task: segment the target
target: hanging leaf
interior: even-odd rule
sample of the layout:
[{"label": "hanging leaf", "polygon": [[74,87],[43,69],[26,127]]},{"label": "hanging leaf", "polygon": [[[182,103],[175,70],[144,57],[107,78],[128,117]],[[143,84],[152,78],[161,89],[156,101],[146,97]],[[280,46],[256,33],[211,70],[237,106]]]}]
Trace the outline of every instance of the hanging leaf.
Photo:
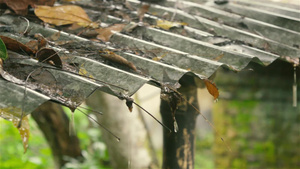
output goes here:
[{"label": "hanging leaf", "polygon": [[22,43],[14,39],[4,36],[1,36],[0,34],[0,37],[3,41],[7,49],[8,49],[15,52],[19,53],[23,53],[23,54],[25,53],[29,55],[31,55],[35,53],[35,51],[31,49]]},{"label": "hanging leaf", "polygon": [[7,50],[5,45],[1,38],[0,39],[0,59],[4,60],[8,58]]},{"label": "hanging leaf", "polygon": [[116,24],[109,27],[105,28],[101,28],[94,30],[100,34],[97,37],[97,39],[101,39],[102,41],[107,42],[111,39],[110,38],[114,33],[115,32],[121,32],[126,25],[124,24]]},{"label": "hanging leaf", "polygon": [[[30,128],[28,116],[25,116],[24,118],[23,116],[22,123],[21,127],[18,128],[19,132],[20,135],[22,140],[24,151],[25,154],[26,152],[28,147],[28,143],[30,134]],[[19,120],[15,119],[13,121],[14,126],[17,127],[19,123]]]},{"label": "hanging leaf", "polygon": [[[6,108],[1,108],[0,111],[0,117],[10,121],[12,121],[13,125],[16,127],[18,126],[20,118],[14,115],[18,114],[14,112],[18,112],[22,111],[18,108],[12,107],[8,107]],[[28,143],[30,134],[30,128],[28,118],[28,116],[25,116],[22,120],[22,126],[19,128],[18,129],[22,140],[24,151],[25,154],[26,152],[28,147]]]},{"label": "hanging leaf", "polygon": [[156,27],[159,28],[166,30],[168,30],[174,27],[182,27],[187,25],[187,23],[181,22],[172,22],[165,20],[157,20]]},{"label": "hanging leaf", "polygon": [[65,25],[70,24],[76,24],[85,27],[91,27],[95,28],[99,25],[93,22],[92,22],[86,13],[81,7],[73,5],[65,5],[61,6],[57,6],[53,7],[45,6],[37,6],[34,11],[37,17],[38,17],[42,20],[47,23],[53,24],[57,26]]},{"label": "hanging leaf", "polygon": [[215,101],[219,96],[219,93],[218,89],[214,83],[207,79],[204,79],[205,84],[208,91],[214,98]]}]

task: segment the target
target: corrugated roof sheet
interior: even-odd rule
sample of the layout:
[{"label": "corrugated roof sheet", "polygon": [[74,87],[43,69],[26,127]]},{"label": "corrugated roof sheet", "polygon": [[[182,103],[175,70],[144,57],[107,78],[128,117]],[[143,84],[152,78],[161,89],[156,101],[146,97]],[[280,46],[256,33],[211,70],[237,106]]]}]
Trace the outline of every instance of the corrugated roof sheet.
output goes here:
[{"label": "corrugated roof sheet", "polygon": [[[94,42],[72,34],[61,32],[60,40],[73,41],[62,46],[54,44],[51,45],[59,54],[64,63],[63,71],[59,69],[38,62],[28,56],[23,56],[13,52],[9,53],[10,58],[4,62],[4,70],[15,77],[8,76],[5,78],[18,78],[22,81],[17,85],[17,81],[0,78],[0,109],[13,108],[18,111],[22,109],[28,114],[45,101],[50,100],[75,108],[87,98],[94,90],[98,89],[116,96],[126,95],[130,96],[146,83],[152,84],[159,87],[161,83],[168,83],[173,84],[180,80],[186,74],[198,77],[202,79],[209,77],[221,67],[235,71],[239,71],[246,67],[250,62],[256,62],[264,65],[268,65],[278,58],[299,65],[300,52],[299,48],[300,30],[300,11],[298,6],[291,6],[287,4],[257,2],[238,0],[221,5],[217,5],[212,1],[200,1],[194,2],[180,1],[176,10],[174,8],[176,0],[169,0],[159,5],[151,5],[149,14],[145,15],[144,22],[155,26],[156,20],[171,15],[176,11],[175,21],[183,21],[189,25],[167,31],[151,26],[136,26],[137,10],[121,9],[120,11],[134,19],[129,23],[117,17],[116,12],[119,8],[111,8],[112,3],[106,6],[110,13],[102,20],[102,24],[126,23],[135,29],[114,34],[111,38],[109,43]],[[28,25],[26,21],[18,16],[1,14],[0,18],[1,26],[0,35],[11,37],[21,42],[28,42],[35,33],[41,33],[44,37],[48,37],[59,31],[52,28],[44,27],[39,23],[29,22],[29,36],[25,37],[17,34],[24,31]],[[125,66],[106,60],[99,56],[99,49],[108,49],[118,54],[134,64],[137,70],[135,71]],[[87,12],[91,18],[98,18],[104,15],[103,9],[99,2],[85,1],[79,1],[75,4],[82,6]],[[127,0],[134,9],[138,8],[141,2],[134,0]],[[79,70],[84,70],[87,78],[77,74]],[[25,80],[32,71],[31,81],[25,84]],[[69,65],[76,70],[71,71],[66,67]],[[27,94],[24,98],[25,89]]]}]

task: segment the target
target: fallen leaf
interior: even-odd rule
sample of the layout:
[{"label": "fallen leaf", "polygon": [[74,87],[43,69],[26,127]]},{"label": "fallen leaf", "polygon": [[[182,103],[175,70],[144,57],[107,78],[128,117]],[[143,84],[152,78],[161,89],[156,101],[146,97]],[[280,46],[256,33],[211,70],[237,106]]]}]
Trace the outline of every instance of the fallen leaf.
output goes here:
[{"label": "fallen leaf", "polygon": [[0,39],[0,61],[1,59],[4,60],[8,58],[7,50],[5,45],[1,38]]},{"label": "fallen leaf", "polygon": [[93,79],[94,79],[93,75],[88,72],[84,67],[84,64],[81,64],[78,74],[81,75],[86,76],[84,77],[89,77],[91,81]]},{"label": "fallen leaf", "polygon": [[1,0],[0,3],[4,3],[16,13],[18,14],[25,15],[26,15],[28,11],[28,7],[29,5],[33,7],[35,7],[37,5],[42,5],[53,6],[56,0]]},{"label": "fallen leaf", "polygon": [[38,17],[42,20],[47,23],[53,24],[57,26],[65,25],[70,24],[76,24],[84,27],[88,27],[97,28],[99,24],[92,22],[86,13],[81,7],[73,5],[64,5],[62,6],[57,6],[53,7],[45,6],[37,6],[34,11],[37,17]]},{"label": "fallen leaf", "polygon": [[163,55],[152,58],[152,60],[157,61],[159,61],[164,58],[167,54],[165,52]]},{"label": "fallen leaf", "polygon": [[150,7],[150,4],[143,4],[139,10],[138,11],[139,20],[141,23],[144,17],[144,14],[148,12]]},{"label": "fallen leaf", "polygon": [[156,27],[159,28],[166,30],[168,30],[172,28],[173,27],[180,27],[188,25],[186,24],[188,23],[180,22],[172,22],[165,20],[157,20]]},{"label": "fallen leaf", "polygon": [[111,51],[107,50],[102,50],[104,51],[99,51],[101,57],[102,57],[113,62],[123,65],[132,69],[135,71],[137,71],[137,70],[134,64],[130,62],[126,59],[119,55],[118,55]]},{"label": "fallen leaf", "polygon": [[218,56],[212,59],[212,60],[217,61],[218,61],[224,57],[224,53],[223,53]]},{"label": "fallen leaf", "polygon": [[13,51],[19,53],[23,53],[24,55],[24,52],[29,55],[31,55],[35,53],[35,51],[31,49],[22,43],[14,39],[4,36],[1,36],[0,34],[0,37],[6,46],[6,48]]},{"label": "fallen leaf", "polygon": [[28,42],[26,44],[24,44],[32,50],[35,51],[39,50],[38,49],[38,41],[36,40],[32,40]]},{"label": "fallen leaf", "polygon": [[25,46],[29,47],[31,49],[35,52],[36,52],[40,49],[44,47],[46,47],[48,42],[47,41],[41,34],[38,33],[33,36],[38,40],[32,40],[26,43]]},{"label": "fallen leaf", "polygon": [[40,61],[38,62],[47,63],[53,66],[60,68],[62,68],[62,62],[59,56],[56,51],[50,48],[44,48],[40,49],[36,54],[36,58]]},{"label": "fallen leaf", "polygon": [[204,79],[205,84],[208,91],[214,98],[215,101],[219,96],[219,93],[218,89],[214,83],[207,79]]},{"label": "fallen leaf", "polygon": [[97,39],[99,39],[103,41],[107,42],[111,39],[110,38],[114,33],[115,32],[121,32],[126,25],[124,24],[116,24],[109,27],[105,28],[103,28],[96,29],[96,32],[100,33],[99,34],[98,36],[97,34]]}]

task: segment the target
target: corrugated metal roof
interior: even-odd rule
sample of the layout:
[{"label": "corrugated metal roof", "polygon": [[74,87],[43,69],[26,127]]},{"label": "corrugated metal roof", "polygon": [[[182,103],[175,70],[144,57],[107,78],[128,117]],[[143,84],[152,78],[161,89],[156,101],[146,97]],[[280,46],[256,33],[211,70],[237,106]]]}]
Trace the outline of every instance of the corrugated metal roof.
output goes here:
[{"label": "corrugated metal roof", "polygon": [[[71,42],[61,46],[55,44],[51,45],[59,54],[64,63],[63,71],[59,69],[38,62],[28,56],[23,56],[13,52],[9,53],[10,58],[4,62],[4,70],[23,82],[18,84],[14,80],[8,81],[0,78],[0,109],[10,108],[23,109],[28,114],[45,101],[50,100],[75,108],[91,94],[94,90],[98,89],[116,96],[126,95],[130,96],[146,83],[152,84],[159,87],[161,83],[169,83],[173,84],[181,79],[186,74],[204,79],[209,77],[221,67],[235,71],[239,71],[246,67],[250,62],[256,62],[264,65],[268,65],[277,59],[293,62],[299,65],[300,13],[299,7],[291,6],[286,4],[257,2],[238,0],[221,5],[217,5],[212,1],[200,1],[194,2],[180,1],[175,11],[174,7],[176,0],[169,0],[159,5],[151,5],[149,14],[145,15],[144,22],[154,26],[158,19],[165,17],[168,12],[170,17],[176,11],[175,20],[184,22],[189,25],[167,31],[151,26],[137,26],[134,19],[129,23],[119,18],[113,16],[119,8],[109,9],[111,14],[102,20],[102,24],[127,23],[129,27],[136,27],[132,30],[114,34],[111,38],[109,43],[94,42],[72,34],[61,32],[60,39]],[[2,14],[0,18],[2,25],[0,35],[11,37],[21,42],[28,42],[35,33],[41,33],[44,37],[48,37],[59,31],[54,29],[43,26],[39,23],[29,22],[29,36],[25,37],[17,34],[24,31],[28,25],[25,20],[16,16]],[[99,50],[108,49],[118,54],[134,64],[137,70],[103,59],[99,54]],[[91,18],[98,18],[104,14],[99,2],[79,1],[75,4],[82,6],[87,12]],[[119,10],[132,18],[138,18],[136,10],[132,10],[122,8]],[[132,0],[127,0],[135,9],[140,5],[140,1]],[[25,78],[32,72],[30,81],[25,86]],[[79,70],[84,70],[87,78],[77,74]],[[27,94],[24,98],[25,89]],[[73,67],[67,70],[68,66]]]}]

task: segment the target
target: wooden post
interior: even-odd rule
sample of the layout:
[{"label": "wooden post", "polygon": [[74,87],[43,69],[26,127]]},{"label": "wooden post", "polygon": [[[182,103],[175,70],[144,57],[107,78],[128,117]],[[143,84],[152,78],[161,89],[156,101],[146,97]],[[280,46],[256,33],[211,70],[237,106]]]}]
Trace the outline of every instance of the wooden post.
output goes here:
[{"label": "wooden post", "polygon": [[[168,130],[164,129],[163,134],[163,169],[190,169],[194,168],[194,154],[195,130],[196,118],[198,114],[192,106],[184,101],[178,104],[178,108],[175,113],[175,115],[178,125],[179,130],[175,134],[174,130],[170,133]],[[199,109],[197,99],[197,89],[193,77],[189,76],[185,76],[180,83],[182,87],[178,90],[187,101],[192,104]],[[162,117],[163,123],[171,129],[173,129],[173,123],[172,112],[169,105],[168,101],[161,100],[160,112]]]}]

